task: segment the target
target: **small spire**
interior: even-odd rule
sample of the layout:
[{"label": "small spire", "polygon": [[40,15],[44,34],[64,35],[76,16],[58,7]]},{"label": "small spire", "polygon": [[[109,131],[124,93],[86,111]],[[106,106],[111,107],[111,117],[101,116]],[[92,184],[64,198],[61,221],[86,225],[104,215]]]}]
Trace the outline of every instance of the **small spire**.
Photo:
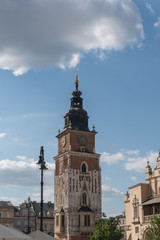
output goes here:
[{"label": "small spire", "polygon": [[76,78],[75,83],[74,81],[77,91],[78,89],[79,82],[78,79],[78,68],[77,66],[76,73]]},{"label": "small spire", "polygon": [[95,125],[93,123],[93,127],[91,128],[93,128],[92,132],[95,132]]},{"label": "small spire", "polygon": [[58,130],[58,134],[60,134],[60,127]]},{"label": "small spire", "polygon": [[149,166],[149,160],[147,158],[147,166]]}]

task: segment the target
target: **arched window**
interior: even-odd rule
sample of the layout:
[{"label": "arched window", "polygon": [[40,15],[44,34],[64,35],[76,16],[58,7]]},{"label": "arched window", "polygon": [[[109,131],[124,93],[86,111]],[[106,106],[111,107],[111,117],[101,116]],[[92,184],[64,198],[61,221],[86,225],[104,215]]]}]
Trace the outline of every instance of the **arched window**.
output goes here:
[{"label": "arched window", "polygon": [[82,165],[82,172],[87,172],[86,165],[84,162]]},{"label": "arched window", "polygon": [[60,164],[60,169],[59,174],[62,174],[63,172],[63,166],[64,165]]},{"label": "arched window", "polygon": [[83,205],[87,205],[87,194],[85,193],[83,193],[83,197],[82,202],[83,200]]}]

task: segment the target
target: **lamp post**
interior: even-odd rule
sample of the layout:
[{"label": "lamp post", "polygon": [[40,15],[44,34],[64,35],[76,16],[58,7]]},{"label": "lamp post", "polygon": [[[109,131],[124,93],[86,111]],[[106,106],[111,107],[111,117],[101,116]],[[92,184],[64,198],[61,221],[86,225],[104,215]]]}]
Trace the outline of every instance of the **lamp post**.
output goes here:
[{"label": "lamp post", "polygon": [[30,231],[30,226],[29,221],[30,217],[29,212],[31,205],[31,200],[29,196],[28,199],[26,202],[26,206],[28,210],[28,231],[27,231],[29,235]]},{"label": "lamp post", "polygon": [[40,165],[41,175],[41,184],[40,182],[41,186],[41,216],[40,220],[41,218],[40,225],[40,231],[44,232],[43,231],[43,184],[44,186],[43,177],[43,170],[47,170],[49,168],[46,168],[44,160],[44,151],[43,146],[41,146],[40,151],[39,162],[38,160],[37,164]]}]

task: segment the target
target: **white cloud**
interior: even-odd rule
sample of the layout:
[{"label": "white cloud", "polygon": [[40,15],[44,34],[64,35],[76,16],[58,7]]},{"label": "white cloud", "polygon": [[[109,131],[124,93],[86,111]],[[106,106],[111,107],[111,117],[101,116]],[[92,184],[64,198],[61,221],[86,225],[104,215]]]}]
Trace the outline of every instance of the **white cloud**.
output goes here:
[{"label": "white cloud", "polygon": [[128,151],[122,150],[125,154],[129,155],[133,155],[137,156],[140,152],[139,150],[126,150]]},{"label": "white cloud", "polygon": [[107,152],[103,152],[101,156],[101,161],[106,163],[110,165],[115,164],[117,164],[119,161],[124,160],[125,160],[125,158],[124,154],[120,152],[113,154],[111,154]]},{"label": "white cloud", "polygon": [[0,197],[0,201],[10,201],[13,205],[14,202],[18,202],[20,199],[15,197],[1,196]]},{"label": "white cloud", "polygon": [[150,5],[147,1],[146,3],[146,8],[151,12],[149,13],[154,14],[154,11],[151,5],[151,3]]},{"label": "white cloud", "polygon": [[19,160],[26,161],[27,159],[27,157],[26,156],[22,156],[18,155],[17,158]]},{"label": "white cloud", "polygon": [[0,135],[0,139],[5,137],[6,135],[6,133],[5,132],[1,132]]},{"label": "white cloud", "polygon": [[17,76],[26,72],[30,69],[45,68],[56,66],[63,68],[76,66],[85,54],[93,50],[100,51],[102,59],[108,50],[122,50],[128,45],[139,45],[143,38],[143,28],[140,13],[133,1],[127,0],[56,0],[52,1],[48,0],[43,1],[39,0],[28,0],[22,2],[18,0],[1,0],[0,5],[0,68],[10,70]]},{"label": "white cloud", "polygon": [[110,177],[106,176],[105,175],[105,180],[110,181],[112,179]]},{"label": "white cloud", "polygon": [[132,181],[137,181],[137,177],[134,176],[132,177],[131,178]]},{"label": "white cloud", "polygon": [[118,190],[107,185],[102,185],[102,198],[106,200],[112,200],[114,198],[124,197],[124,193]]},{"label": "white cloud", "polygon": [[[38,186],[40,182],[40,172],[39,167],[34,159],[30,159],[24,156],[17,156],[17,160],[13,160],[5,159],[0,161],[0,185],[3,186],[15,186],[19,187],[28,186]],[[44,172],[45,185],[53,186],[53,178],[54,172],[53,174],[54,167],[54,163],[46,163],[48,170]]]},{"label": "white cloud", "polygon": [[[52,186],[45,186],[43,196],[44,202],[50,201],[54,202],[54,187]],[[40,191],[38,193],[34,193],[31,195],[31,199],[35,199],[33,200],[38,202],[39,201],[40,201],[41,196]],[[38,192],[38,189],[37,190]]]},{"label": "white cloud", "polygon": [[154,27],[157,28],[159,28],[160,26],[160,18],[159,16],[157,20],[154,24]]},{"label": "white cloud", "polygon": [[133,170],[137,171],[138,172],[145,172],[146,170],[147,161],[149,161],[151,166],[156,164],[157,153],[156,153],[152,151],[151,151],[144,157],[139,156],[137,157],[132,157],[128,158],[125,164],[125,168],[130,171]]},{"label": "white cloud", "polygon": [[107,152],[103,152],[100,159],[102,160],[100,161],[109,165],[118,164],[121,162],[123,162],[123,166],[124,166],[126,170],[131,171],[141,172],[145,172],[147,163],[148,160],[152,168],[155,167],[157,156],[157,152],[155,152],[151,151],[144,156],[144,155],[142,156],[140,151],[138,150],[127,150],[121,149],[121,151],[117,153],[112,154]]}]

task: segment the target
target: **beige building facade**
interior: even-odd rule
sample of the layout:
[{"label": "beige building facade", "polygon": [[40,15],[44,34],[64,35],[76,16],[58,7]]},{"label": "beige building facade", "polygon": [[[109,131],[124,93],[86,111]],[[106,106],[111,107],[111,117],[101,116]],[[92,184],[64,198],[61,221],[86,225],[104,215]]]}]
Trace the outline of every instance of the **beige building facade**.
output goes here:
[{"label": "beige building facade", "polygon": [[63,131],[58,133],[58,155],[54,158],[55,162],[54,192],[54,200],[55,206],[54,210],[55,218],[55,226],[54,230],[56,238],[60,240],[90,240],[90,234],[95,230],[91,223],[101,216],[101,170],[99,164],[99,160],[100,154],[95,153],[95,135],[96,133],[94,127],[92,131],[89,130],[88,125],[88,117],[87,112],[83,109],[81,93],[78,88],[78,80],[76,75],[76,89],[73,91],[71,101],[71,108],[66,112],[65,119],[65,124]]},{"label": "beige building facade", "polygon": [[146,183],[140,183],[131,187],[129,187],[129,193],[125,194],[125,202],[126,224],[126,234],[127,240],[146,240],[146,229],[149,224],[150,224],[150,220],[154,215],[160,216],[160,151],[158,156],[156,164],[156,167],[153,172],[150,166],[148,161],[146,171]]},{"label": "beige building facade", "polygon": [[0,201],[0,224],[4,225],[5,226],[9,226],[13,227],[14,223],[14,207],[10,201]]}]

